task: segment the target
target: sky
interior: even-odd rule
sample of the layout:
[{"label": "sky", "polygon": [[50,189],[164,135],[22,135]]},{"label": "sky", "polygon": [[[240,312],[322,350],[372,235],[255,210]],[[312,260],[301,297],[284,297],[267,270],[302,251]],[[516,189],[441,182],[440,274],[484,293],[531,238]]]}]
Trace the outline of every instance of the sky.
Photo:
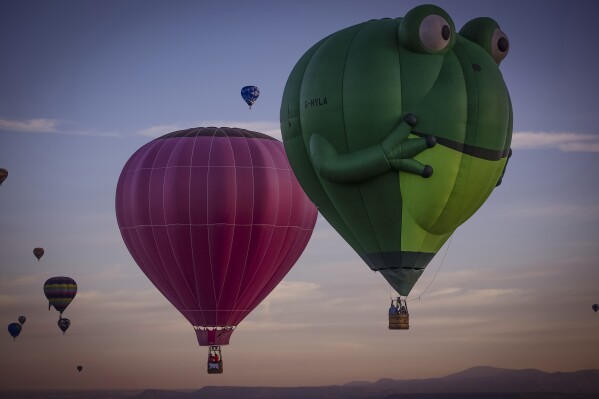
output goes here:
[{"label": "sky", "polygon": [[[599,301],[599,179],[599,111],[598,47],[594,40],[599,3],[591,1],[435,1],[452,17],[457,29],[476,16],[494,17],[510,40],[510,52],[500,66],[514,106],[513,153],[504,180],[480,210],[459,229],[434,258],[410,295],[410,331],[388,331],[386,314],[391,293],[383,277],[372,272],[321,216],[302,256],[280,285],[239,326],[223,353],[226,372],[217,376],[206,374],[206,348],[199,347],[192,327],[153,286],[131,258],[121,238],[113,207],[118,175],[133,152],[153,138],[180,129],[198,126],[232,126],[261,132],[280,138],[279,107],[287,77],[300,56],[318,40],[336,31],[370,19],[401,17],[420,1],[305,0],[301,1],[64,1],[0,0],[0,166],[9,170],[9,176],[0,189],[0,324],[8,325],[24,314],[28,318],[16,342],[6,331],[0,335],[0,390],[6,389],[199,388],[206,385],[295,386],[340,384],[357,380],[434,378],[479,365],[512,368],[535,368],[551,372],[599,368],[599,317],[590,307]],[[65,314],[73,322],[65,336],[56,327],[57,313],[48,310],[42,283],[54,275],[72,276],[80,289]],[[258,85],[261,95],[250,111],[238,93],[244,85]],[[42,245],[47,252],[38,263],[31,250]]]}]

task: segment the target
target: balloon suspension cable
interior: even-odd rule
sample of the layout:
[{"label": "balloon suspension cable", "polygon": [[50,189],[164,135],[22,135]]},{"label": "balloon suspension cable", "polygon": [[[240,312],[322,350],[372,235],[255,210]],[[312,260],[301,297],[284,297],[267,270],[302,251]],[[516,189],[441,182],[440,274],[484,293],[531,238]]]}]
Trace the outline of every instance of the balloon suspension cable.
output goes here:
[{"label": "balloon suspension cable", "polygon": [[427,291],[434,281],[436,277],[444,263],[446,257],[453,238],[453,234],[450,238],[448,243],[444,254],[440,264],[431,280],[425,288],[418,296],[411,299],[406,302],[411,302],[415,300],[420,300],[421,298]]},{"label": "balloon suspension cable", "polygon": [[[394,301],[398,295],[394,295],[396,292],[392,287],[385,279],[375,278],[375,281],[377,281],[377,284],[381,284],[381,285],[385,291],[388,291],[389,298]],[[378,271],[376,270],[372,270],[375,275]]]},{"label": "balloon suspension cable", "polygon": [[[387,291],[389,294],[389,299],[394,300],[398,297],[397,293],[389,283],[384,279],[378,278],[373,279],[379,284],[381,285],[381,293]],[[373,273],[376,274],[378,273],[378,270],[372,270]]]},{"label": "balloon suspension cable", "polygon": [[[443,265],[453,238],[453,234],[452,234],[447,245],[444,255],[439,266],[432,279],[423,291],[416,297],[406,302],[410,302],[416,300],[416,299],[420,300],[422,296],[423,296],[434,281],[442,266]],[[458,209],[460,214],[464,203],[464,196],[462,195],[460,201],[459,207]],[[466,177],[466,181],[468,181],[470,176],[471,168],[468,168],[468,172]]]},{"label": "balloon suspension cable", "polygon": [[[453,234],[452,234],[447,245],[444,255],[439,266],[432,279],[423,291],[416,297],[406,302],[410,302],[416,300],[416,299],[420,300],[421,298],[431,285],[434,281],[442,266],[443,265],[453,238]],[[459,207],[458,209],[460,214],[464,203],[464,195],[462,195],[460,201]],[[471,172],[471,168],[468,168],[467,176],[466,177],[466,181],[469,181],[470,174]]]}]

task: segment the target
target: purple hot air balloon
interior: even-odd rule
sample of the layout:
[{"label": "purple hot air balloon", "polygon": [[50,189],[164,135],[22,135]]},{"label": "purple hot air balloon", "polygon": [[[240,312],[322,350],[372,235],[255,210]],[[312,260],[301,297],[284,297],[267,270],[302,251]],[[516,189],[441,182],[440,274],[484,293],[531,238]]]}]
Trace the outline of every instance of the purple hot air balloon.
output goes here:
[{"label": "purple hot air balloon", "polygon": [[116,194],[116,216],[124,242],[140,268],[161,292],[195,328],[199,344],[203,346],[228,344],[232,331],[280,282],[300,256],[310,238],[316,220],[317,210],[300,187],[290,167],[281,142],[267,135],[242,129],[207,127],[177,131],[158,138],[140,148],[125,165],[118,182]]}]

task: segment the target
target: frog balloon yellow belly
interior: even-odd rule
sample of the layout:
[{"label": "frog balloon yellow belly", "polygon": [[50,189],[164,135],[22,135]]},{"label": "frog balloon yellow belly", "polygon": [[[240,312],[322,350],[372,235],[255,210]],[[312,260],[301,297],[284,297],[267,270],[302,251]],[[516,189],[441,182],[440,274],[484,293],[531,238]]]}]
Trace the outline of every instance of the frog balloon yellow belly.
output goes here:
[{"label": "frog balloon yellow belly", "polygon": [[373,20],[338,31],[318,42],[301,57],[289,76],[282,100],[280,116],[284,145],[294,172],[305,191],[328,221],[373,270],[379,271],[400,295],[407,295],[429,262],[458,226],[475,213],[501,181],[511,151],[512,117],[511,101],[498,65],[509,51],[509,40],[492,18],[478,18],[468,22],[458,33],[448,14],[438,6],[426,5],[414,8],[402,18]]}]

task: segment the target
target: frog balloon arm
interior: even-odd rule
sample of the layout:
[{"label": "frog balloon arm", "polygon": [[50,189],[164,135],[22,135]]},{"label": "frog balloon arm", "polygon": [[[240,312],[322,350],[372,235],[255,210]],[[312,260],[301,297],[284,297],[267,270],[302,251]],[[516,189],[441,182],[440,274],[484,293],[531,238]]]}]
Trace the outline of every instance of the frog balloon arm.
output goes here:
[{"label": "frog balloon arm", "polygon": [[313,134],[310,139],[310,150],[314,167],[319,175],[327,180],[336,183],[353,183],[366,180],[386,172],[391,169],[391,167],[381,146],[377,145],[351,153],[345,154],[340,154],[327,139],[317,134]]},{"label": "frog balloon arm", "polygon": [[363,181],[374,177],[393,169],[421,175],[428,178],[432,173],[432,168],[417,161],[412,158],[426,149],[435,145],[436,141],[435,136],[429,136],[412,139],[407,138],[417,122],[416,117],[412,114],[407,114],[394,130],[380,144],[374,145],[365,149],[341,155],[327,139],[317,134],[313,134],[310,139],[310,151],[315,169],[323,178],[336,183],[353,183]]},{"label": "frog balloon arm", "polygon": [[512,155],[512,149],[510,148],[506,162],[506,164],[505,164],[501,175],[496,185],[496,187],[500,185],[501,185],[507,166]]}]

